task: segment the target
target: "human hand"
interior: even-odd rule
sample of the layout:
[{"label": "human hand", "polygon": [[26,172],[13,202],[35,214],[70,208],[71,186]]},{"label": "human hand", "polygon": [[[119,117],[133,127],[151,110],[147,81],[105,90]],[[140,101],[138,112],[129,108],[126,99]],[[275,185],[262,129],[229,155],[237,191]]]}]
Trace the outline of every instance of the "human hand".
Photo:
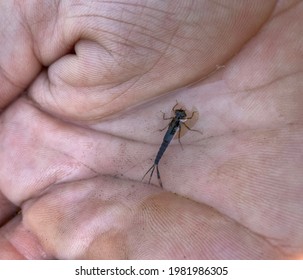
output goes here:
[{"label": "human hand", "polygon": [[[302,253],[302,152],[301,136],[300,60],[296,57],[290,57],[294,49],[300,49],[300,28],[297,24],[301,7],[276,7],[276,15],[266,22],[256,37],[250,39],[272,10],[274,4],[261,2],[250,9],[243,4],[242,10],[230,9],[242,30],[233,26],[233,20],[222,19],[215,27],[220,34],[206,39],[211,29],[202,30],[201,26],[208,18],[211,24],[214,18],[202,12],[205,4],[178,19],[176,34],[161,31],[164,25],[156,25],[159,34],[170,41],[168,45],[154,56],[144,48],[145,53],[136,56],[141,49],[130,35],[134,45],[129,60],[125,50],[114,44],[114,49],[107,48],[113,44],[111,38],[104,39],[105,34],[111,34],[108,29],[100,33],[105,23],[95,22],[96,17],[86,13],[79,25],[73,29],[69,20],[56,18],[56,22],[64,22],[71,29],[69,47],[80,38],[99,38],[103,42],[79,41],[76,47],[78,57],[57,58],[69,49],[59,48],[58,39],[45,42],[42,31],[39,35],[45,49],[39,48],[41,56],[37,61],[52,64],[47,72],[42,72],[28,89],[28,95],[19,97],[1,116],[0,159],[5,163],[1,168],[1,214],[4,258],[133,258],[294,258]],[[197,110],[200,115],[193,128],[203,131],[203,136],[189,131],[181,139],[184,151],[177,142],[171,144],[160,163],[160,168],[164,189],[159,188],[155,179],[152,185],[143,184],[140,180],[152,163],[163,137],[157,130],[167,124],[162,119],[161,110],[169,113],[176,99],[189,110]],[[182,32],[193,36],[187,47],[178,36],[180,22],[192,22],[192,15],[198,15],[195,32]],[[148,103],[149,99],[201,79],[231,56],[224,68],[197,84]],[[289,40],[281,30],[286,23],[298,40]],[[123,7],[121,14],[134,11],[135,6]],[[37,64],[26,74],[31,78],[35,76]],[[158,13],[163,7],[154,2],[153,11]],[[7,99],[3,104],[9,102],[14,94],[10,88]],[[139,21],[123,35],[133,33]],[[251,15],[244,18],[240,16],[249,11]],[[12,216],[21,207],[21,215]],[[121,20],[118,31],[123,30],[123,25]],[[243,48],[244,41],[249,39],[249,43]],[[141,32],[134,32],[139,40]],[[224,7],[219,7],[219,11],[226,11]],[[240,54],[233,54],[241,48]],[[276,46],[268,48],[274,42]]]}]

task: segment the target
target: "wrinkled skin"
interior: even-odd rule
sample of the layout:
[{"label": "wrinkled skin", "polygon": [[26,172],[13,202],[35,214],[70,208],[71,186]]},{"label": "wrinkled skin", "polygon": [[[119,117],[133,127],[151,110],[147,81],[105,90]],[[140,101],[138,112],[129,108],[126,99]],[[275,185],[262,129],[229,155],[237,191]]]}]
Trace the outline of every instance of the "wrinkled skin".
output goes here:
[{"label": "wrinkled skin", "polygon": [[[3,259],[193,259],[279,259],[303,257],[303,125],[303,17],[303,3],[299,1],[235,1],[136,1],[89,1],[79,0],[23,1],[1,1],[0,104],[2,108],[0,138],[0,219],[1,223],[0,254]],[[182,148],[175,139],[164,155],[159,166],[164,187],[160,189],[155,176],[150,185],[140,179],[151,165],[161,142],[167,120],[162,120],[162,110],[168,118],[176,101],[190,112],[197,111],[199,116],[186,124],[204,134],[187,131],[181,136]]]}]

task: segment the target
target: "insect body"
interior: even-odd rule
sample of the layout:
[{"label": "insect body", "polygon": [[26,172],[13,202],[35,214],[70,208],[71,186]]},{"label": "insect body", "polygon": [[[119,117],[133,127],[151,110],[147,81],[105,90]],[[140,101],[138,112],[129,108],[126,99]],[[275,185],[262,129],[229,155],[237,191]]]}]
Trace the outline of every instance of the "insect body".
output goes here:
[{"label": "insect body", "polygon": [[[191,130],[185,123],[186,119],[191,119],[195,113],[194,111],[191,116],[192,117],[187,117],[185,110],[181,109],[175,109],[178,104],[178,103],[173,107],[172,111],[174,112],[174,117],[170,118],[165,118],[165,114],[163,118],[164,119],[169,119],[171,120],[168,126],[168,128],[165,134],[161,145],[159,149],[153,164],[150,168],[144,175],[142,179],[143,180],[150,171],[149,184],[150,182],[155,169],[156,169],[157,175],[158,180],[161,187],[163,187],[162,183],[158,166],[159,162],[167,148],[177,132],[178,132],[178,139],[180,144],[181,144],[180,140],[181,124],[183,123],[187,129]],[[192,130],[197,132],[200,132],[196,130]]]}]

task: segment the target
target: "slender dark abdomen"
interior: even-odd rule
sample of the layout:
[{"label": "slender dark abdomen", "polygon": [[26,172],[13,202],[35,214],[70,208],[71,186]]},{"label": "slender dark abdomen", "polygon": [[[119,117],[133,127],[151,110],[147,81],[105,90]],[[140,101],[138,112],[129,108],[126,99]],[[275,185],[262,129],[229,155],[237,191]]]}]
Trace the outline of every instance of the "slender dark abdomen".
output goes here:
[{"label": "slender dark abdomen", "polygon": [[158,165],[159,162],[167,148],[174,136],[175,132],[175,130],[172,134],[172,131],[168,131],[165,135],[162,143],[160,147],[154,162],[155,165]]}]

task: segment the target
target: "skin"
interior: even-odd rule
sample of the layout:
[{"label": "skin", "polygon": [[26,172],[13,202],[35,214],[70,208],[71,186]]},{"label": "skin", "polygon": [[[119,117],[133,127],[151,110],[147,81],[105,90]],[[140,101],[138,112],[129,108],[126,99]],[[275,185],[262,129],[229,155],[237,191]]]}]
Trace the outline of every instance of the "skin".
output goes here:
[{"label": "skin", "polygon": [[[303,44],[302,1],[294,1],[218,1],[92,1],[88,7],[85,0],[39,1],[1,1],[0,102],[1,109],[0,150],[0,257],[5,259],[303,259],[303,143],[302,48]],[[165,132],[160,130],[169,122],[162,119],[162,110],[168,117],[177,100],[189,112],[198,111],[197,118],[186,122],[189,126],[204,133],[184,132],[181,138],[183,150],[175,139],[169,146],[159,165],[164,188],[160,189],[155,176],[150,185],[140,179],[152,164]]]}]

